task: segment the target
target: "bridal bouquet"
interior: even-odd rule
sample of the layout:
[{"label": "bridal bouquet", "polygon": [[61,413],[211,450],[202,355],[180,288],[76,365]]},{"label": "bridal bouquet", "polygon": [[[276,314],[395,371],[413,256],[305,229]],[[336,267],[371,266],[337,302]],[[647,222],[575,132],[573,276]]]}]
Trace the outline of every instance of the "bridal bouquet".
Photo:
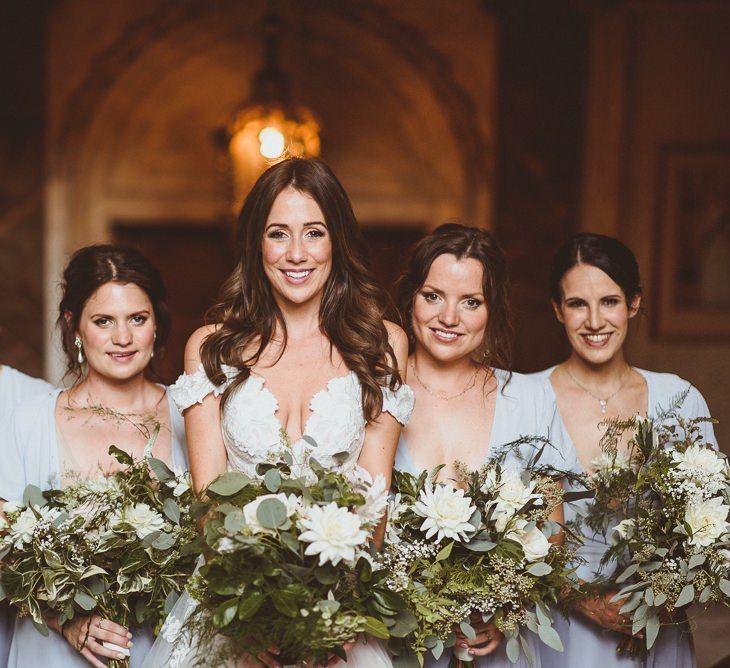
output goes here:
[{"label": "bridal bouquet", "polygon": [[[385,550],[377,564],[388,572],[387,586],[406,601],[409,615],[400,614],[391,628],[391,651],[400,658],[415,657],[421,666],[428,651],[437,659],[455,643],[454,627],[459,627],[465,636],[475,638],[471,620],[492,621],[507,637],[506,652],[511,661],[516,663],[522,650],[532,662],[531,650],[522,635],[525,629],[535,632],[544,643],[562,652],[562,643],[553,627],[548,605],[557,602],[559,594],[570,583],[572,550],[549,542],[548,538],[560,528],[547,518],[563,501],[561,482],[529,470],[511,470],[497,460],[474,472],[458,467],[457,487],[432,481],[439,469],[416,476],[394,471],[396,493],[390,502]],[[471,661],[471,656],[457,648],[454,655],[460,660]]]},{"label": "bridal bouquet", "polygon": [[397,605],[384,584],[385,574],[373,574],[368,540],[384,514],[388,496],[381,476],[372,485],[311,465],[309,477],[295,477],[286,465],[268,468],[261,479],[254,479],[241,472],[228,472],[209,485],[207,492],[212,502],[205,527],[206,561],[187,589],[197,604],[181,635],[196,638],[197,652],[211,665],[220,665],[244,653],[254,656],[274,645],[278,648],[277,660],[286,665],[310,661],[326,663],[329,653],[345,658],[344,645],[362,632],[385,640],[389,635],[376,602]]},{"label": "bridal bouquet", "polygon": [[[700,425],[709,418],[686,420],[677,412],[682,400],[681,396],[668,411],[654,421],[637,416],[631,419],[610,421],[603,443],[603,462],[594,475],[595,499],[585,520],[591,528],[611,536],[613,543],[603,559],[603,565],[615,561],[615,573],[599,581],[599,586],[620,589],[614,600],[624,602],[620,612],[629,616],[634,634],[644,631],[644,639],[633,637],[622,640],[619,649],[644,657],[654,643],[662,623],[671,623],[677,612],[684,619],[683,609],[694,603],[722,602],[730,606],[730,470],[726,457],[702,439]],[[616,447],[631,434],[626,455]]]},{"label": "bridal bouquet", "polygon": [[[127,454],[112,445],[110,452],[125,468],[108,476],[79,481],[63,489],[43,492],[32,484],[25,489],[23,504],[7,502],[4,509],[6,518],[0,543],[0,596],[16,607],[21,615],[31,615],[36,628],[44,635],[50,633],[43,617],[56,615],[61,625],[75,616],[97,612],[123,625],[149,624],[158,629],[194,569],[195,557],[186,547],[196,537],[196,526],[188,514],[192,494],[187,476],[176,476],[162,461],[152,458],[135,461]],[[111,660],[108,666],[124,666],[129,662]],[[128,650],[112,646],[123,653]]]}]

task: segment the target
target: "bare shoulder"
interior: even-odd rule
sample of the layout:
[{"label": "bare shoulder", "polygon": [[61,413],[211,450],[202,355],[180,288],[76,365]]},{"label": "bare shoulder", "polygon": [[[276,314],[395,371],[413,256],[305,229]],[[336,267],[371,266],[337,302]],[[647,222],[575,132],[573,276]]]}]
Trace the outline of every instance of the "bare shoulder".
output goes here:
[{"label": "bare shoulder", "polygon": [[189,338],[185,348],[184,359],[186,370],[190,365],[196,368],[200,361],[200,350],[204,342],[209,336],[220,328],[221,324],[213,324],[203,326],[194,331]]},{"label": "bare shoulder", "polygon": [[405,332],[401,326],[389,320],[384,320],[383,322],[387,330],[389,342],[394,348],[396,347],[407,346],[407,337]]}]

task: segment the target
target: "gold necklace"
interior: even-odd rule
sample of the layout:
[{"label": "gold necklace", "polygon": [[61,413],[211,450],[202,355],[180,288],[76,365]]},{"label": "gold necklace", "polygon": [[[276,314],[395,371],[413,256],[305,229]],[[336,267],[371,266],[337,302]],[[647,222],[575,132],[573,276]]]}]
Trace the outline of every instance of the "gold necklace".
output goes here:
[{"label": "gold necklace", "polygon": [[610,395],[604,398],[600,397],[595,394],[572,374],[565,365],[563,368],[575,384],[581,389],[599,402],[601,413],[606,415],[608,401],[615,397],[624,387],[629,375],[630,367],[628,365],[622,376],[621,382],[618,388]]},{"label": "gold necklace", "polygon": [[429,394],[443,401],[450,401],[463,395],[475,386],[478,369],[475,369],[470,382],[463,390],[456,394],[451,396],[447,396],[442,393],[433,390],[421,379],[416,370],[415,363],[411,360],[410,366],[417,381]]}]

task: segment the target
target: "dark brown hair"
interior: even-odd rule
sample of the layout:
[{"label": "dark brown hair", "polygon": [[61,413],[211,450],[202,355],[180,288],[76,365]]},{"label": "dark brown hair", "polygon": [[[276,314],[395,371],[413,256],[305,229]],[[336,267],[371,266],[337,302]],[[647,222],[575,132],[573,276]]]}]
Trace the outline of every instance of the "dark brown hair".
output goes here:
[{"label": "dark brown hair", "polygon": [[411,349],[416,345],[412,324],[413,306],[416,295],[424,284],[434,260],[444,254],[452,254],[459,260],[470,258],[477,260],[483,267],[483,292],[485,296],[488,315],[487,328],[482,346],[476,353],[474,361],[486,367],[491,366],[511,371],[513,335],[508,296],[508,276],[506,259],[503,252],[492,235],[485,230],[453,223],[449,223],[440,226],[414,245],[408,263],[396,284],[396,297]]},{"label": "dark brown hair", "polygon": [[169,334],[171,324],[166,291],[158,270],[137,249],[110,245],[93,245],[76,250],[63,273],[62,293],[57,324],[61,332],[62,347],[67,359],[66,375],[72,374],[79,380],[83,374],[83,367],[77,360],[77,351],[74,343],[82,311],[89,298],[103,285],[110,282],[125,284],[131,283],[136,285],[146,293],[152,304],[156,325],[155,352],[161,352]]},{"label": "dark brown hair", "polygon": [[[201,359],[207,375],[216,385],[225,382],[222,364],[236,367],[240,372],[223,397],[222,406],[232,391],[249,377],[252,370],[280,326],[286,344],[286,326],[263,267],[262,246],[265,224],[275,199],[286,188],[291,187],[312,197],[321,209],[332,241],[332,270],[325,286],[320,309],[320,329],[342,356],[348,369],[355,372],[361,382],[363,410],[367,420],[375,419],[382,410],[382,386],[397,387],[401,382],[394,353],[384,323],[385,299],[372,276],[366,261],[365,243],[346,192],[329,167],[319,159],[290,158],[272,166],[259,177],[246,199],[239,216],[238,245],[238,260],[233,272],[222,287],[218,303],[209,311],[208,320],[221,326],[206,338],[201,348]],[[255,352],[250,353],[252,344],[256,346]]]},{"label": "dark brown hair", "polygon": [[641,291],[639,268],[635,255],[626,245],[614,238],[594,233],[580,233],[573,236],[564,243],[555,255],[550,277],[551,298],[558,304],[562,302],[561,280],[568,271],[578,264],[586,264],[599,268],[621,287],[628,305]]}]

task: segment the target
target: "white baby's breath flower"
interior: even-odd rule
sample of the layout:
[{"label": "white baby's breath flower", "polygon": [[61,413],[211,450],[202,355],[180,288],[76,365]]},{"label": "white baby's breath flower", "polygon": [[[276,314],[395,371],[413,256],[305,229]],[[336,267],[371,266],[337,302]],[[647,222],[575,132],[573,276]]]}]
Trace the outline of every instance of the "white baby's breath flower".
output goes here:
[{"label": "white baby's breath flower", "polygon": [[475,529],[468,521],[476,509],[470,497],[466,496],[463,489],[455,489],[447,485],[439,484],[434,487],[427,485],[421,492],[413,508],[414,512],[425,519],[420,529],[426,532],[426,539],[436,535],[436,544],[446,537],[462,542],[466,540],[466,533]]},{"label": "white baby's breath flower", "polygon": [[692,534],[689,540],[689,544],[701,547],[706,547],[710,545],[727,532],[730,525],[727,520],[730,506],[723,504],[722,497],[716,497],[711,499],[688,504],[685,514],[685,521],[690,527]]},{"label": "white baby's breath flower", "polygon": [[300,506],[300,498],[293,494],[288,496],[282,492],[277,494],[267,494],[258,497],[244,506],[243,509],[244,518],[247,526],[253,533],[267,533],[272,535],[276,533],[275,530],[262,526],[259,521],[257,515],[258,508],[262,502],[268,499],[277,499],[285,506],[288,518],[292,518],[297,513]]},{"label": "white baby's breath flower", "polygon": [[702,447],[697,444],[692,444],[683,452],[676,451],[672,452],[672,460],[677,463],[676,471],[681,472],[684,476],[689,478],[700,477],[714,477],[722,474],[726,466],[726,460],[707,447]]},{"label": "white baby's breath flower", "polygon": [[621,539],[630,539],[634,535],[635,531],[635,521],[632,519],[624,519],[612,529]]},{"label": "white baby's breath flower", "polygon": [[306,515],[300,519],[300,527],[305,530],[299,536],[301,541],[310,543],[305,551],[306,555],[319,555],[319,566],[329,561],[336,566],[341,560],[352,565],[356,559],[356,548],[360,547],[367,538],[368,534],[361,526],[361,521],[359,517],[345,508],[338,507],[334,501],[324,507],[315,505],[307,509]]},{"label": "white baby's breath flower", "polygon": [[138,503],[133,506],[128,506],[113,515],[111,519],[111,524],[112,528],[117,528],[124,524],[128,524],[132,526],[138,538],[142,539],[157,531],[162,531],[165,526],[164,518],[160,514],[145,503]]},{"label": "white baby's breath flower", "polygon": [[550,547],[550,543],[542,532],[535,525],[529,530],[524,530],[529,523],[525,520],[519,519],[515,523],[513,528],[504,536],[509,539],[517,542],[522,546],[526,561],[531,562],[537,561],[544,558],[548,554]]}]

